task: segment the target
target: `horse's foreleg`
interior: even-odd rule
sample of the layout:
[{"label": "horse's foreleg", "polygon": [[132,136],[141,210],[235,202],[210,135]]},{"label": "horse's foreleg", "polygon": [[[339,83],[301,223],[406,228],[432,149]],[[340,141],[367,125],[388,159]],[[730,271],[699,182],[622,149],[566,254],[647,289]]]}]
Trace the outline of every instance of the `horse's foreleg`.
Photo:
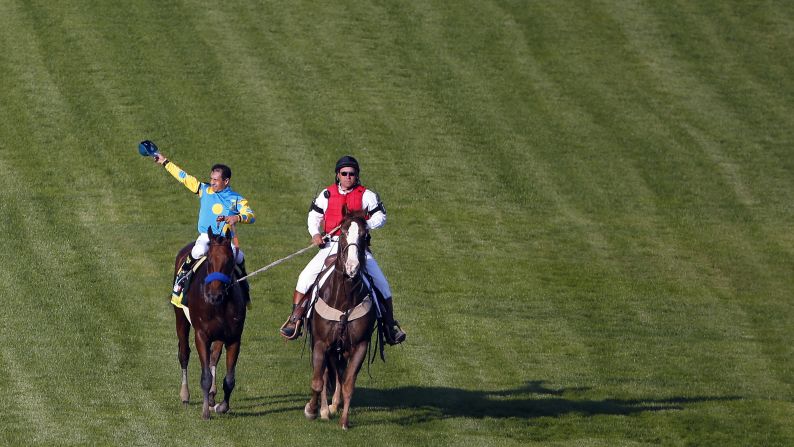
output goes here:
[{"label": "horse's foreleg", "polygon": [[218,413],[225,413],[229,411],[229,407],[230,397],[235,386],[235,373],[236,365],[239,355],[241,344],[239,340],[226,345],[226,375],[223,383],[224,395],[224,399],[221,404],[217,405],[214,410]]},{"label": "horse's foreleg", "polygon": [[365,340],[357,345],[352,354],[349,358],[347,368],[345,368],[343,381],[341,384],[342,392],[343,408],[340,423],[341,427],[346,430],[349,428],[349,409],[355,385],[356,378],[366,356],[367,349],[369,344],[369,340]]},{"label": "horse's foreleg", "polygon": [[199,331],[196,331],[195,342],[201,363],[201,386],[203,394],[202,418],[206,420],[210,418],[209,392],[213,381],[209,364],[210,360],[210,352],[211,348],[210,343],[205,335]]},{"label": "horse's foreleg", "polygon": [[320,415],[321,419],[326,420],[330,420],[330,413],[327,396],[328,388],[330,386],[329,379],[330,372],[330,368],[326,368],[323,374],[323,383],[322,390],[320,396]]},{"label": "horse's foreleg", "polygon": [[307,419],[314,419],[317,417],[318,407],[318,402],[324,383],[323,378],[326,367],[326,347],[321,344],[316,344],[313,349],[312,361],[313,369],[313,374],[311,384],[312,394],[310,399],[304,409],[304,413]]},{"label": "horse's foreleg", "polygon": [[220,358],[223,346],[223,342],[220,341],[216,341],[212,343],[211,349],[210,364],[210,369],[212,377],[212,383],[209,394],[209,398],[210,400],[209,405],[214,408],[215,404],[215,398],[217,393],[216,376],[216,368]]},{"label": "horse's foreleg", "polygon": [[180,398],[182,403],[187,406],[189,402],[190,396],[188,384],[188,367],[190,352],[188,337],[189,335],[190,325],[182,310],[174,306],[176,319],[176,331],[178,339],[178,358],[181,368],[181,376]]}]

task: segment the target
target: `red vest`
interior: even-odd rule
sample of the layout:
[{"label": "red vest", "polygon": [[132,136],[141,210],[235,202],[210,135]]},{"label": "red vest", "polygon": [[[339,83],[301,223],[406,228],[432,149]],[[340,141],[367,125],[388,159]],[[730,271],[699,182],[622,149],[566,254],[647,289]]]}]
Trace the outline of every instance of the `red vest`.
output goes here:
[{"label": "red vest", "polygon": [[[338,185],[334,184],[325,189],[331,194],[328,198],[328,205],[324,214],[324,231],[327,233],[339,225],[342,221],[343,217],[342,210],[345,204],[349,211],[361,210],[363,206],[362,201],[363,195],[366,190],[363,186],[359,185],[345,195],[339,194]],[[332,235],[338,235],[340,230],[338,230]]]}]

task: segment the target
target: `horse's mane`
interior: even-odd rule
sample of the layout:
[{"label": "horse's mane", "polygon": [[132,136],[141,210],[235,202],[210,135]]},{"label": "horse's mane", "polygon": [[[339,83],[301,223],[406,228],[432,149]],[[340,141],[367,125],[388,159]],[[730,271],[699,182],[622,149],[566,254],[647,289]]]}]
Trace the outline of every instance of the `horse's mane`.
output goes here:
[{"label": "horse's mane", "polygon": [[345,205],[343,208],[343,222],[350,220],[356,220],[361,219],[366,220],[367,213],[364,209],[358,210],[348,210]]}]

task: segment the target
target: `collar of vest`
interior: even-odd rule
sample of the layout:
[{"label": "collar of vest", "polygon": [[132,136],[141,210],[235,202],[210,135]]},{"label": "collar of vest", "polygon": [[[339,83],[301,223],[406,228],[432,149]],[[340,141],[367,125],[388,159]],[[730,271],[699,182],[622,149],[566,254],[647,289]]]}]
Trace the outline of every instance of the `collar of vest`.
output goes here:
[{"label": "collar of vest", "polygon": [[349,194],[355,192],[361,191],[362,192],[367,189],[363,185],[359,184],[356,185],[351,189],[347,191],[343,191],[339,185],[335,183],[327,188],[332,194],[335,192],[339,195],[344,196]]}]

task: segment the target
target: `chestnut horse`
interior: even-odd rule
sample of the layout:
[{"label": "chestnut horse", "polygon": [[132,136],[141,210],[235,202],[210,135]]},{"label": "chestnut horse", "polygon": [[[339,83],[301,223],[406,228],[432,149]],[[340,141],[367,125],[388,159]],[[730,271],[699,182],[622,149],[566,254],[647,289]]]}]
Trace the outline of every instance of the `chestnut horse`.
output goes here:
[{"label": "chestnut horse", "polygon": [[[313,374],[311,383],[312,395],[303,412],[308,419],[316,419],[319,403],[321,418],[326,419],[337,410],[341,395],[343,406],[340,423],[343,429],[349,429],[349,408],[357,376],[367,354],[376,319],[375,304],[362,271],[365,267],[365,251],[367,247],[367,227],[364,212],[346,212],[341,227],[338,254],[332,267],[319,275],[324,282],[318,284],[318,296],[307,326],[311,338]],[[326,394],[326,383],[336,384],[330,409]]]},{"label": "chestnut horse", "polygon": [[[210,408],[219,413],[226,413],[229,409],[229,399],[235,385],[235,369],[239,354],[246,312],[246,308],[239,284],[234,283],[234,256],[228,234],[214,235],[210,229],[208,233],[210,241],[206,259],[193,275],[192,284],[185,290],[190,317],[190,321],[184,310],[174,306],[179,349],[178,357],[182,370],[181,400],[186,406],[189,401],[189,392],[187,382],[187,370],[190,352],[188,337],[191,325],[194,329],[196,346],[201,364],[201,385],[203,393],[202,418],[210,419]],[[224,399],[221,404],[215,405],[216,386],[215,381],[215,368],[225,345],[226,351],[226,375],[223,382]],[[181,250],[176,259],[175,272],[179,271],[182,262],[193,246],[192,242]]]}]

